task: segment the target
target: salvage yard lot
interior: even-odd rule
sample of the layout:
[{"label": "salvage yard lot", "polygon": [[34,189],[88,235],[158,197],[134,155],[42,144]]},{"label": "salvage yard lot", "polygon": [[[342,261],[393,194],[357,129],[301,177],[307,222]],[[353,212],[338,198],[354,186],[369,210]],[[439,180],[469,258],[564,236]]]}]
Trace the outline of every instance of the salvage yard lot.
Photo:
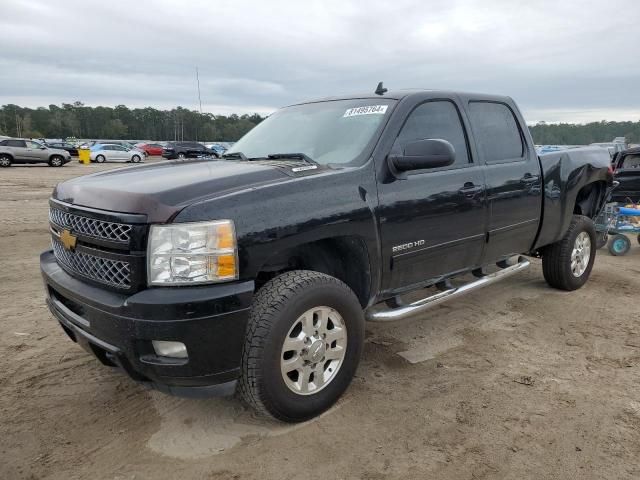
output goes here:
[{"label": "salvage yard lot", "polygon": [[37,255],[48,246],[47,199],[56,182],[91,172],[122,167],[121,163],[83,166],[75,161],[62,168],[27,166],[0,170],[0,284],[2,332],[0,336],[0,479],[202,478],[281,479],[318,478],[372,479],[395,478],[473,479],[490,478],[640,478],[640,249],[635,241],[627,257],[612,257],[604,249],[599,252],[590,282],[573,294],[547,288],[537,259],[528,272],[401,323],[368,325],[363,361],[354,382],[337,406],[319,418],[296,427],[258,418],[236,399],[187,400],[149,391],[106,367],[71,342],[46,310]]}]

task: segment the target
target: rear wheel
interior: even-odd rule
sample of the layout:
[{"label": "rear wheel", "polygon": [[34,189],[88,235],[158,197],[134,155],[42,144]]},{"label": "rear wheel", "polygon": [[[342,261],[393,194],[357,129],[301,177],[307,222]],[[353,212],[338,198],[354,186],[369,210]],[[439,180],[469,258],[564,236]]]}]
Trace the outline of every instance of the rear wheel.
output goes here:
[{"label": "rear wheel", "polygon": [[61,167],[64,163],[64,161],[62,157],[57,155],[55,155],[51,157],[49,161],[49,165],[52,167]]},{"label": "rear wheel", "polygon": [[626,254],[630,250],[631,246],[631,242],[628,237],[622,234],[615,234],[610,240],[608,245],[608,249],[611,254],[615,256],[622,256]]},{"label": "rear wheel", "polygon": [[260,412],[288,422],[303,421],[318,415],[333,405],[349,385],[359,362],[364,338],[364,317],[360,303],[350,288],[338,279],[318,272],[298,270],[285,273],[268,282],[256,293],[250,315],[245,344],[243,349],[240,391],[246,402]]},{"label": "rear wheel", "polygon": [[542,262],[544,278],[551,287],[569,291],[578,289],[586,283],[592,270],[595,258],[596,232],[592,220],[587,217],[575,214],[565,235],[560,241],[546,247],[543,252]]},{"label": "rear wheel", "polygon": [[106,160],[105,156],[101,155],[97,155],[96,158],[96,162],[100,163],[104,163]]},{"label": "rear wheel", "polygon": [[178,158],[181,159],[185,159],[186,157],[184,153],[180,152],[179,154],[178,152]]},{"label": "rear wheel", "polygon": [[0,167],[2,168],[6,168],[11,166],[12,162],[12,158],[8,155],[0,155]]}]

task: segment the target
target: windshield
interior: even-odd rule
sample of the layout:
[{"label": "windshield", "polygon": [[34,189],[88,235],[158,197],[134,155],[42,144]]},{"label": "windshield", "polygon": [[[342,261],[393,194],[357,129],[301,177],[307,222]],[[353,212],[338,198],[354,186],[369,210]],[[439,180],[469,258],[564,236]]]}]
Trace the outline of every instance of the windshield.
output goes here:
[{"label": "windshield", "polygon": [[226,155],[236,152],[241,153],[247,158],[264,158],[269,155],[291,153],[304,154],[314,161],[323,164],[358,164],[365,161],[361,157],[384,124],[383,120],[388,116],[395,101],[386,99],[352,99],[305,104],[284,108],[276,112],[255,127],[228,150]]}]

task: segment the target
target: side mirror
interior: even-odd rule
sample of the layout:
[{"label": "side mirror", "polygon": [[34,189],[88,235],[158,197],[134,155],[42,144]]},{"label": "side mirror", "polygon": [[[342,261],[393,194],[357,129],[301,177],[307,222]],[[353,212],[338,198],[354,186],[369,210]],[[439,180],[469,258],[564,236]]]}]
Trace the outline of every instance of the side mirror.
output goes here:
[{"label": "side mirror", "polygon": [[453,164],[455,157],[455,150],[451,143],[445,140],[439,139],[426,139],[410,142],[405,145],[403,154],[399,155],[390,155],[389,159],[394,169],[400,172],[423,169],[444,167]]}]

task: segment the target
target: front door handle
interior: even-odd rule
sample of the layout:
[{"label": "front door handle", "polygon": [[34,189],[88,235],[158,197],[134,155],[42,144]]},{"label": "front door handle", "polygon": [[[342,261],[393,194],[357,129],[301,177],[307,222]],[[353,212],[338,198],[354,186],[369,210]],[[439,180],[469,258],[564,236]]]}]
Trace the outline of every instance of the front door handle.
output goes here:
[{"label": "front door handle", "polygon": [[466,182],[463,187],[459,189],[459,193],[463,194],[464,195],[468,198],[472,198],[483,190],[483,186],[476,185],[472,182]]}]

